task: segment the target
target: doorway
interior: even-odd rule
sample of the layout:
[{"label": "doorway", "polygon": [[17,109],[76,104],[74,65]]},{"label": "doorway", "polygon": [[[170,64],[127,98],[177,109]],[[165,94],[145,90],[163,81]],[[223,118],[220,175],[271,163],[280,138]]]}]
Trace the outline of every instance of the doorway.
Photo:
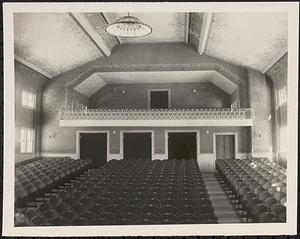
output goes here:
[{"label": "doorway", "polygon": [[136,160],[137,159],[152,159],[152,133],[144,132],[124,132],[123,135],[123,155],[124,159]]},{"label": "doorway", "polygon": [[158,90],[149,90],[149,100],[148,98],[149,104],[149,108],[152,109],[168,109],[170,106],[170,90],[164,90],[160,89]]},{"label": "doorway", "polygon": [[106,133],[82,132],[78,132],[79,140],[79,158],[84,159],[91,159],[92,161],[93,166],[100,166],[106,163],[107,161],[107,157],[108,139],[107,141],[108,134]]},{"label": "doorway", "polygon": [[236,148],[235,135],[215,135],[215,158],[218,159],[235,159],[236,155],[235,154]]},{"label": "doorway", "polygon": [[197,136],[196,132],[178,132],[170,133],[169,131],[168,136],[168,158],[171,159],[197,159]]}]

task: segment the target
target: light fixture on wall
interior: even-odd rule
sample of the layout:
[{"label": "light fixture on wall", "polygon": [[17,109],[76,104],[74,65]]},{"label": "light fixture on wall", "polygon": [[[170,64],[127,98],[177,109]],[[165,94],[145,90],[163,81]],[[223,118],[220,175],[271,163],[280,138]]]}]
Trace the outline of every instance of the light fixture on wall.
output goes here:
[{"label": "light fixture on wall", "polygon": [[194,93],[201,92],[202,89],[206,89],[207,87],[205,85],[201,85],[199,86],[197,87],[199,88],[193,88],[192,91]]},{"label": "light fixture on wall", "polygon": [[48,137],[49,139],[54,138],[55,138],[56,134],[57,133],[51,132],[49,132]]},{"label": "light fixture on wall", "polygon": [[126,37],[132,37],[130,38],[146,36],[152,33],[152,28],[148,25],[139,20],[137,17],[132,16],[131,17],[129,13],[127,14],[129,15],[122,17],[113,23],[108,25],[105,30],[110,34],[115,36]]},{"label": "light fixture on wall", "polygon": [[122,95],[123,94],[126,94],[126,90],[121,90]]},{"label": "light fixture on wall", "polygon": [[268,117],[268,121],[270,121],[272,117],[271,113]]}]

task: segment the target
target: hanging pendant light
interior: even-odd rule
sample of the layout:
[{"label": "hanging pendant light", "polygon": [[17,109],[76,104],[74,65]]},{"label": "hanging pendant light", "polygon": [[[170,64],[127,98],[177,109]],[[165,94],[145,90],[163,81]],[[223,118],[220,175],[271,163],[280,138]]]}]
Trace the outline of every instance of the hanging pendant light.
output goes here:
[{"label": "hanging pendant light", "polygon": [[133,16],[132,15],[131,17],[129,13],[127,14],[129,15],[122,17],[115,22],[111,24],[108,25],[105,30],[110,34],[113,35],[122,37],[126,37],[130,38],[139,37],[145,36],[151,34],[152,30],[152,28],[148,25],[144,23],[137,18]]}]

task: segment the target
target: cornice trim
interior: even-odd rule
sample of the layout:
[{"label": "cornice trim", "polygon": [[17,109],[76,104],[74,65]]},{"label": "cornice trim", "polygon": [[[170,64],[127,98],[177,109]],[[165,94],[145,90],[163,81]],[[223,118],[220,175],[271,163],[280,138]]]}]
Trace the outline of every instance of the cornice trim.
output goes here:
[{"label": "cornice trim", "polygon": [[288,51],[284,52],[283,54],[280,54],[278,58],[275,58],[275,59],[272,63],[267,65],[262,72],[265,74],[268,72],[266,71],[268,71],[282,58],[287,52]]},{"label": "cornice trim", "polygon": [[14,55],[14,59],[30,68],[39,73],[45,76],[50,79],[52,79],[54,76],[46,72],[34,64],[16,55]]}]

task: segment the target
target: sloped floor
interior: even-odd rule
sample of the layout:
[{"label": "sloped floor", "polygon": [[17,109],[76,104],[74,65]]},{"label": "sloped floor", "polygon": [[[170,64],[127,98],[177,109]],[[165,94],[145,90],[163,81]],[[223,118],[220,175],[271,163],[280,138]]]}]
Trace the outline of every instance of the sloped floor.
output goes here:
[{"label": "sloped floor", "polygon": [[241,221],[238,215],[227,197],[224,191],[220,185],[214,173],[206,173],[202,175],[205,182],[208,193],[210,195],[210,199],[216,215],[218,219],[218,223],[241,223]]}]

